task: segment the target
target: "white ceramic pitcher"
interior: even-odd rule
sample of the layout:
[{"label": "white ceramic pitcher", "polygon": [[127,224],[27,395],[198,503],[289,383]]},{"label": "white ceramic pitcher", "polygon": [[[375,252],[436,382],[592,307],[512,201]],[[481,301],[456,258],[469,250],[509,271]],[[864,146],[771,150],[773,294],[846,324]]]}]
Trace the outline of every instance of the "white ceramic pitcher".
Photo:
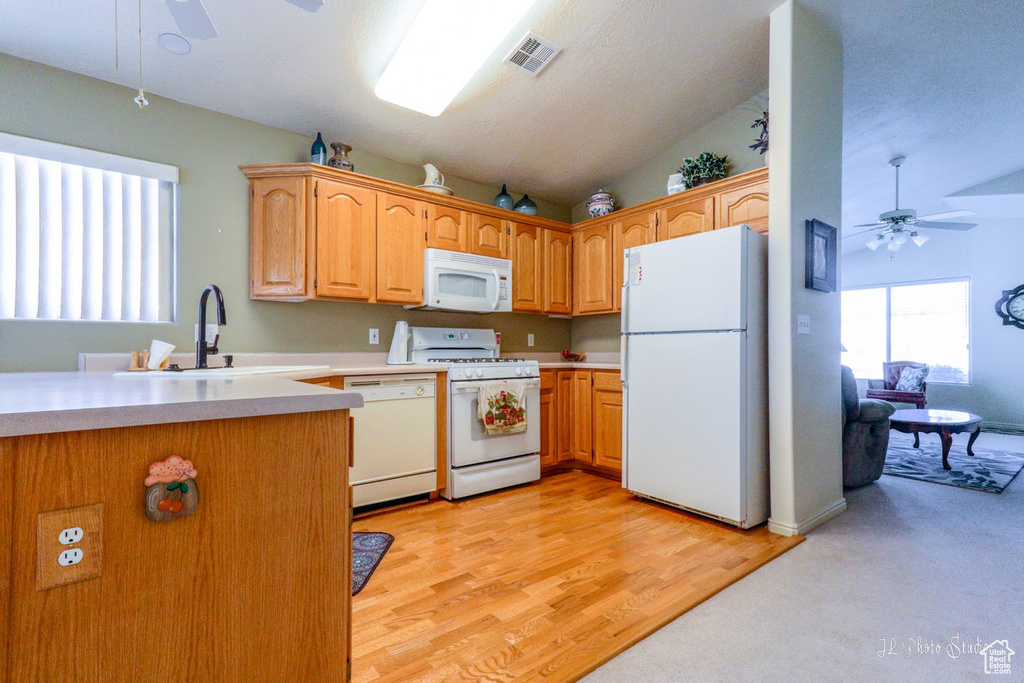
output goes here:
[{"label": "white ceramic pitcher", "polygon": [[423,184],[425,185],[444,186],[444,177],[433,164],[428,163],[423,166],[426,176]]}]

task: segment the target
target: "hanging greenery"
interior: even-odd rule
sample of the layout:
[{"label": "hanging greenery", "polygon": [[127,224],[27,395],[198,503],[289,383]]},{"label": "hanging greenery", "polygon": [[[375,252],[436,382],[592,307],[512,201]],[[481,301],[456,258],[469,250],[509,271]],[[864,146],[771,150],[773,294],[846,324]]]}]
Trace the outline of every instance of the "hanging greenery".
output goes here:
[{"label": "hanging greenery", "polygon": [[687,187],[691,188],[713,180],[725,178],[728,165],[727,155],[720,156],[710,152],[703,152],[695,158],[685,158],[682,165],[677,172],[682,175]]}]

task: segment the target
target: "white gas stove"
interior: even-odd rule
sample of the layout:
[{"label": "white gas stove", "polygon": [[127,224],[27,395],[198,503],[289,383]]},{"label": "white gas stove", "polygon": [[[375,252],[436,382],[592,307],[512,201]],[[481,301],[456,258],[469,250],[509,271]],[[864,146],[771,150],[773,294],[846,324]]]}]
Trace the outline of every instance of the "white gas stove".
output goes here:
[{"label": "white gas stove", "polygon": [[[539,479],[540,420],[539,369],[537,361],[499,357],[495,333],[489,329],[472,329],[412,327],[411,332],[409,360],[415,363],[445,364],[448,368],[448,457],[447,488],[441,493],[447,499],[460,498]],[[479,390],[484,383],[503,380],[519,382],[525,391],[527,430],[513,434],[487,434],[477,414]]]}]

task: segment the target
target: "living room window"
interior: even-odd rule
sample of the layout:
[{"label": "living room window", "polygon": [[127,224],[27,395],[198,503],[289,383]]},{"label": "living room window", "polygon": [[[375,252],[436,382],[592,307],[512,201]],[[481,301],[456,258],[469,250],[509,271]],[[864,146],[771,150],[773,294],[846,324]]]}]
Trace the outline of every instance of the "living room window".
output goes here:
[{"label": "living room window", "polygon": [[842,315],[841,322],[842,341],[847,349],[843,354],[843,363],[851,367],[856,376],[863,378],[881,378],[883,361],[906,360],[930,364],[927,382],[970,384],[970,281],[967,277],[949,280],[896,284],[884,286],[844,289],[841,294]]},{"label": "living room window", "polygon": [[172,322],[174,318],[177,167],[0,133],[0,319],[119,321],[124,322]]}]

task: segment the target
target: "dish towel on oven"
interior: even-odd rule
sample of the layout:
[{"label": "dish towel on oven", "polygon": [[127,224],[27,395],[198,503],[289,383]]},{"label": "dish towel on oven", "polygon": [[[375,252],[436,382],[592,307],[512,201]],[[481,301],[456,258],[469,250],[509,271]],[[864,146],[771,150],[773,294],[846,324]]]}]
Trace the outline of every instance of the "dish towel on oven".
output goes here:
[{"label": "dish towel on oven", "polygon": [[527,429],[526,402],[526,389],[525,380],[505,380],[501,381],[484,382],[479,388],[478,407],[478,418],[482,421],[487,434],[509,434],[522,432]]}]

